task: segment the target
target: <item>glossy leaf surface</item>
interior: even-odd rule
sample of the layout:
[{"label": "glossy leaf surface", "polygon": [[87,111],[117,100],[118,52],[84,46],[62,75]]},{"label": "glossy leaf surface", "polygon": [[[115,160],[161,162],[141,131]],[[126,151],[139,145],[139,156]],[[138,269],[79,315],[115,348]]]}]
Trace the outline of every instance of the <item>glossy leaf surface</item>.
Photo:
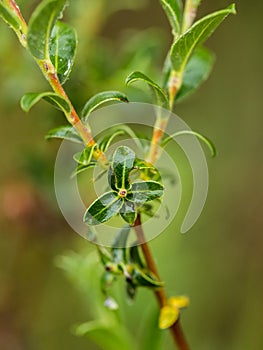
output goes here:
[{"label": "glossy leaf surface", "polygon": [[115,175],[116,181],[116,187],[119,189],[124,189],[128,190],[131,186],[129,178],[130,171],[132,170],[134,164],[135,158],[135,154],[129,147],[125,146],[121,146],[116,149],[116,150],[113,156],[112,163],[112,169]]},{"label": "glossy leaf surface", "polygon": [[139,181],[141,182],[136,182],[132,184],[131,193],[128,194],[127,199],[133,201],[136,205],[140,206],[146,202],[159,198],[163,195],[164,191],[164,187],[159,183],[154,181]]},{"label": "glossy leaf surface", "polygon": [[182,4],[181,0],[160,0],[160,2],[168,18],[175,36],[179,34],[180,34],[181,29],[182,9]]},{"label": "glossy leaf surface", "polygon": [[35,58],[43,60],[45,59],[49,59],[49,50],[50,44],[51,32],[58,18],[60,18],[67,0],[43,0],[38,6],[31,16],[28,27],[27,41],[28,47],[31,53]]},{"label": "glossy leaf surface", "polygon": [[77,41],[77,37],[75,29],[65,23],[61,22],[57,22],[53,29],[51,33],[51,38],[49,50],[51,62],[52,62],[54,66],[59,79],[62,84],[66,81],[71,71],[74,61],[76,51]]},{"label": "glossy leaf surface", "polygon": [[83,142],[75,128],[69,125],[65,125],[67,126],[63,126],[50,130],[46,136],[45,137],[47,140],[55,138],[64,139],[77,143],[83,143]]},{"label": "glossy leaf surface", "polygon": [[126,95],[118,91],[105,91],[107,92],[102,92],[95,95],[88,100],[84,107],[82,111],[82,117],[85,121],[86,120],[92,111],[93,111],[102,105],[106,103],[117,101],[122,102],[128,102],[128,99]]},{"label": "glossy leaf surface", "polygon": [[43,99],[59,109],[65,113],[69,113],[71,109],[70,105],[69,104],[64,98],[57,94],[52,92],[44,92],[42,93],[28,93],[23,96],[20,102],[21,108],[26,112],[27,112],[37,103],[42,99]]},{"label": "glossy leaf surface", "polygon": [[227,8],[223,10],[218,11],[206,16],[198,21],[188,30],[177,39],[173,45],[171,49],[171,54],[170,54],[172,69],[181,75],[185,68],[185,67],[191,56],[196,47],[204,42],[215,30],[226,17],[230,14],[235,12],[235,7],[236,6],[232,5]]},{"label": "glossy leaf surface", "polygon": [[124,200],[123,206],[122,207],[120,211],[120,214],[123,219],[130,225],[131,225],[135,222],[137,215],[137,213],[135,208],[134,203],[127,200]]},{"label": "glossy leaf surface", "polygon": [[20,24],[13,12],[8,8],[1,2],[0,3],[0,17],[2,17],[5,22],[16,32],[20,30]]},{"label": "glossy leaf surface", "polygon": [[157,105],[167,108],[169,104],[168,102],[168,98],[165,91],[157,84],[144,74],[140,72],[137,71],[132,73],[128,76],[126,80],[126,84],[129,85],[135,82],[140,81],[145,82],[151,89],[156,97]]},{"label": "glossy leaf surface", "polygon": [[206,81],[210,74],[214,64],[215,58],[214,54],[209,50],[201,47],[196,49],[186,66],[183,76],[183,82],[181,87],[177,95],[175,100],[178,101],[185,98],[191,94],[199,88],[202,83]]},{"label": "glossy leaf surface", "polygon": [[108,192],[99,197],[98,199],[94,201],[86,211],[84,217],[84,222],[85,222],[90,225],[97,225],[105,222],[112,218],[114,216],[118,214],[121,208],[123,203],[123,199],[118,197],[116,192],[111,191],[113,192]]}]

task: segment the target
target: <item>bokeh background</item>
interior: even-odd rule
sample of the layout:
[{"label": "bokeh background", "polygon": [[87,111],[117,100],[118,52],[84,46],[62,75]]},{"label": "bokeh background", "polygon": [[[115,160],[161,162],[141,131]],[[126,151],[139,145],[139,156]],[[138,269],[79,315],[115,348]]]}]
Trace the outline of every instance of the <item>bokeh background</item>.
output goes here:
[{"label": "bokeh background", "polygon": [[[210,136],[217,146],[218,158],[208,161],[210,176],[210,191],[204,211],[195,226],[184,236],[177,232],[177,222],[151,244],[169,295],[184,293],[191,297],[191,307],[183,313],[182,322],[193,350],[263,350],[263,283],[262,238],[263,216],[263,166],[261,153],[263,128],[262,111],[262,44],[263,2],[239,0],[237,4],[238,15],[230,17],[207,43],[216,53],[217,59],[212,76],[192,97],[178,106],[176,111],[192,128]],[[53,167],[60,142],[46,142],[43,137],[48,130],[63,123],[63,117],[43,101],[27,115],[19,109],[19,100],[25,92],[47,90],[47,85],[31,58],[18,44],[15,36],[4,23],[0,23],[0,218],[0,349],[8,350],[100,349],[87,338],[75,337],[72,326],[92,319],[97,290],[88,277],[90,270],[86,256],[95,249],[70,229],[62,217],[56,202],[53,185]],[[76,63],[66,89],[79,110],[92,94],[107,89],[126,91],[134,101],[147,99],[147,95],[136,89],[125,89],[124,82],[126,75],[136,68],[158,78],[160,69],[171,39],[169,26],[157,0],[139,1],[73,0],[66,14],[67,20],[76,27],[79,37],[79,45]],[[156,306],[150,291],[142,291],[133,306],[123,305],[125,322],[134,334],[148,333],[148,321],[141,318]],[[199,12],[199,16],[230,4],[225,0],[209,2],[204,0]],[[39,1],[21,1],[20,6],[27,19]],[[164,337],[163,349],[173,349],[168,335]],[[92,279],[100,279],[96,267]],[[142,319],[139,331],[136,324]],[[156,318],[150,317],[152,323],[156,322]]]}]

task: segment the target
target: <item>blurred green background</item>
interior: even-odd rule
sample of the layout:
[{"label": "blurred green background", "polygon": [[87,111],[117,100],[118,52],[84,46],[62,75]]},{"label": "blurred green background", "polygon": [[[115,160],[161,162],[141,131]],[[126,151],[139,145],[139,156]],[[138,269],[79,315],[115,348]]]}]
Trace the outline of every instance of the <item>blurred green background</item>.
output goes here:
[{"label": "blurred green background", "polygon": [[[172,227],[151,243],[156,259],[169,294],[188,294],[191,299],[191,307],[183,313],[182,322],[193,350],[263,350],[262,330],[263,326],[263,267],[262,254],[263,194],[262,189],[263,167],[261,156],[263,126],[261,88],[263,75],[261,42],[263,17],[263,1],[257,0],[251,2],[240,0],[237,4],[238,15],[229,17],[209,41],[208,46],[216,52],[217,58],[213,74],[195,95],[179,105],[176,111],[192,128],[209,136],[218,148],[218,158],[208,161],[210,176],[210,189],[205,209],[195,226],[185,236],[175,232],[178,227]],[[46,143],[43,136],[50,128],[63,124],[63,117],[43,102],[26,115],[19,109],[19,99],[25,92],[46,89],[47,85],[31,58],[18,44],[15,36],[4,23],[0,23],[0,155],[1,159],[0,180],[0,349],[7,350],[99,349],[86,338],[73,336],[72,325],[93,319],[94,290],[85,274],[84,260],[93,247],[68,228],[57,206],[53,185],[53,167],[59,142]],[[76,63],[66,89],[79,110],[92,94],[106,89],[127,91],[133,100],[142,100],[148,97],[136,89],[128,90],[123,86],[126,75],[136,68],[157,77],[171,39],[169,26],[157,0],[141,1],[73,0],[65,18],[76,27],[79,35],[79,45]],[[138,321],[156,304],[150,291],[141,291],[134,305],[123,306],[126,312],[125,319],[132,332],[136,334]],[[209,2],[204,0],[198,16],[230,4],[225,0]],[[27,19],[39,1],[18,1]],[[173,349],[168,335],[164,340],[163,349]],[[147,333],[146,320],[138,332]],[[58,266],[68,267],[66,275]],[[69,260],[56,257],[67,254]],[[100,277],[95,268],[95,276]]]}]

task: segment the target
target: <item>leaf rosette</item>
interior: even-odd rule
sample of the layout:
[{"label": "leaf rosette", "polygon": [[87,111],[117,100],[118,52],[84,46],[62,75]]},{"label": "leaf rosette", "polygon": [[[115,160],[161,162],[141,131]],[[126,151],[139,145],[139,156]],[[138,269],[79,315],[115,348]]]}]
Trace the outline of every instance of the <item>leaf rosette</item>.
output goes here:
[{"label": "leaf rosette", "polygon": [[[133,225],[136,219],[138,210],[146,203],[153,200],[158,199],[164,194],[164,186],[159,182],[151,180],[132,182],[130,176],[132,171],[138,168],[137,165],[138,161],[134,152],[128,146],[121,146],[116,149],[113,155],[112,161],[108,171],[108,182],[110,187],[110,191],[106,192],[94,201],[87,209],[84,216],[84,222],[90,225],[97,225],[105,222],[109,220],[113,217],[119,214],[129,225]],[[149,164],[149,167],[153,168],[153,166]]]}]

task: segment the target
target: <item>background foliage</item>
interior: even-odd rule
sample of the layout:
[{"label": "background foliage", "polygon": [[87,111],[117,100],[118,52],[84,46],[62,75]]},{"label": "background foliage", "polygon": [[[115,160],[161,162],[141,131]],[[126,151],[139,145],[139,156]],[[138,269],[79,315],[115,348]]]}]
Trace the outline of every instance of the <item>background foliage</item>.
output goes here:
[{"label": "background foliage", "polygon": [[[219,155],[215,160],[209,161],[210,173],[210,191],[206,207],[198,222],[186,236],[175,234],[177,225],[151,243],[163,278],[166,282],[168,293],[187,293],[191,298],[191,307],[183,314],[183,323],[194,349],[243,349],[260,350],[263,345],[261,334],[262,324],[262,240],[262,177],[263,169],[259,151],[261,145],[263,124],[260,113],[261,108],[260,93],[262,71],[260,41],[263,4],[257,0],[252,5],[242,0],[237,2],[238,15],[227,21],[209,41],[209,46],[215,51],[218,58],[211,78],[199,91],[186,102],[177,107],[177,113],[195,130],[201,131],[215,142]],[[0,39],[0,92],[1,106],[0,153],[1,159],[0,182],[0,348],[13,350],[72,349],[98,349],[88,339],[75,337],[70,331],[73,325],[93,319],[96,314],[104,311],[94,304],[98,286],[90,286],[88,252],[94,249],[68,228],[57,207],[53,187],[53,169],[58,143],[46,143],[44,136],[49,129],[63,123],[63,117],[43,102],[27,117],[18,107],[19,98],[27,91],[40,91],[47,86],[31,59],[19,45],[13,33],[1,22]],[[79,46],[75,66],[66,88],[79,109],[91,94],[107,89],[125,90],[124,79],[132,70],[140,70],[157,77],[159,67],[170,41],[170,29],[157,1],[117,1],[98,0],[88,1],[78,0],[71,3],[71,10],[67,11],[68,21],[78,30]],[[145,308],[145,315],[155,323],[157,318],[151,315],[155,302],[149,291],[140,291],[138,299],[133,307],[123,305],[122,316],[134,333],[141,308]],[[228,5],[229,1],[219,1],[218,6],[204,1],[200,9],[200,15]],[[28,16],[38,2],[17,1]],[[132,98],[142,98],[142,92],[134,87]],[[165,349],[169,349],[169,339],[165,339]],[[146,321],[138,332],[143,334]],[[67,271],[64,275],[57,266]],[[153,348],[149,338],[148,349]],[[145,306],[145,297],[149,303]]]}]

